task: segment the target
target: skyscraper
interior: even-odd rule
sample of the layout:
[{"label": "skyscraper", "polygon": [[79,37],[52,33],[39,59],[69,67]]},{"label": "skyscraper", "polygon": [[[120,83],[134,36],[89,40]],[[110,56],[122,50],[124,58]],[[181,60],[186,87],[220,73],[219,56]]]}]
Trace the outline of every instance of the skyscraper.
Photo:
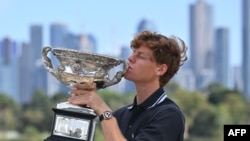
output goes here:
[{"label": "skyscraper", "polygon": [[242,71],[243,77],[242,75],[243,81],[243,93],[246,98],[250,99],[250,1],[248,0],[242,0],[242,36],[242,43],[243,47],[242,51],[243,56],[242,57]]},{"label": "skyscraper", "polygon": [[66,25],[58,23],[55,23],[51,25],[50,28],[50,45],[55,48],[60,47],[65,47],[65,40],[68,34],[68,30]]},{"label": "skyscraper", "polygon": [[[29,55],[33,55],[31,56],[32,62],[32,77],[30,78],[33,78],[33,91],[37,90],[38,89],[45,90],[43,91],[47,92],[47,73],[46,69],[45,69],[42,61],[42,57],[41,53],[43,44],[43,30],[41,25],[32,25],[30,28],[30,48],[32,53]],[[25,51],[27,50],[22,50]]]},{"label": "skyscraper", "polygon": [[[50,45],[54,48],[66,48],[66,42],[69,42],[66,39],[69,34],[68,31],[67,26],[63,24],[57,23],[55,23],[50,26]],[[68,91],[67,87],[62,84],[55,78],[50,74],[48,74],[48,94],[50,95],[54,95],[56,92],[61,91]],[[50,58],[52,58],[52,63],[54,63],[58,60],[53,60],[54,59],[53,57],[55,56],[50,56]]]},{"label": "skyscraper", "polygon": [[80,50],[88,52],[96,52],[96,40],[94,36],[93,35],[89,35],[85,34],[86,35],[80,35],[79,37],[79,41],[78,45]]},{"label": "skyscraper", "polygon": [[35,79],[32,75],[34,71],[32,64],[33,61],[31,57],[32,57],[32,51],[31,47],[29,43],[22,43],[21,47],[22,49],[22,53],[20,57],[19,64],[21,65],[19,67],[20,71],[20,102],[22,103],[26,103],[30,101],[32,97],[33,91],[34,93],[34,89],[33,80]]},{"label": "skyscraper", "polygon": [[139,33],[145,30],[156,31],[156,27],[152,20],[151,20],[148,18],[143,18],[139,23],[137,27],[137,32],[139,32]]},{"label": "skyscraper", "polygon": [[42,61],[41,53],[43,41],[43,29],[41,25],[31,25],[29,30],[30,42],[28,43],[22,43],[21,48],[22,52],[19,61],[20,67],[19,65],[20,74],[19,79],[20,77],[20,92],[21,96],[20,97],[20,101],[21,103],[25,103],[30,101],[35,91],[39,89],[45,91],[46,93],[47,89],[47,73]]},{"label": "skyscraper", "polygon": [[19,102],[19,76],[18,78],[19,74],[18,63],[19,55],[16,42],[9,38],[5,38],[1,43],[0,66],[0,83],[1,81],[0,89],[0,93],[4,93],[6,94],[10,97],[17,102]]},{"label": "skyscraper", "polygon": [[216,81],[224,86],[229,88],[230,87],[229,80],[229,32],[227,28],[225,27],[221,27],[216,29],[215,40],[216,38],[215,45],[215,56],[216,64],[215,62]]},{"label": "skyscraper", "polygon": [[197,2],[196,3],[191,5],[190,8],[190,52],[191,50],[190,60],[191,64],[190,64],[193,74],[194,72],[195,77],[196,89],[202,89],[212,82],[214,78],[214,54],[213,35],[214,37],[213,28],[212,11],[212,7],[203,0],[197,0]]}]

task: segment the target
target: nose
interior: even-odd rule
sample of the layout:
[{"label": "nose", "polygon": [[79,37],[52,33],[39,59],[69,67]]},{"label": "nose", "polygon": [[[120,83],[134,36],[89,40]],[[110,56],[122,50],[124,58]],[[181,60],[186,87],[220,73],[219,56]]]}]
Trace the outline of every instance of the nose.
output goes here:
[{"label": "nose", "polygon": [[134,63],[135,62],[135,58],[133,54],[128,58],[128,60],[130,63]]}]

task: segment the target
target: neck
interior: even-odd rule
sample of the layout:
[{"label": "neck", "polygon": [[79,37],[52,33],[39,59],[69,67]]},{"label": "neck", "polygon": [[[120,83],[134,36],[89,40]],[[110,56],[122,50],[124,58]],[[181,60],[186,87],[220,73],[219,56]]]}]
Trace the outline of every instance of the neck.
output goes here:
[{"label": "neck", "polygon": [[137,96],[136,94],[137,99],[137,103],[138,105],[142,103],[144,101],[150,96],[160,87],[159,84],[159,83],[149,83],[145,84],[136,84],[136,88]]}]

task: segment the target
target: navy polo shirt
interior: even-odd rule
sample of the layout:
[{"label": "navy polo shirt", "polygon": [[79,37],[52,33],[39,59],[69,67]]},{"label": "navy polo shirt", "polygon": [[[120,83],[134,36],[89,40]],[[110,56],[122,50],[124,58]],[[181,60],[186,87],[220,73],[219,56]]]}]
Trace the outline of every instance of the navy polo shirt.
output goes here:
[{"label": "navy polo shirt", "polygon": [[125,137],[129,141],[183,141],[184,130],[185,126],[185,122],[184,115],[176,104],[171,100],[167,96],[162,88],[157,89],[149,98],[139,105],[138,106],[136,102],[136,98],[134,99],[134,103],[130,105],[121,108],[114,112],[114,116],[116,117],[121,131]]}]

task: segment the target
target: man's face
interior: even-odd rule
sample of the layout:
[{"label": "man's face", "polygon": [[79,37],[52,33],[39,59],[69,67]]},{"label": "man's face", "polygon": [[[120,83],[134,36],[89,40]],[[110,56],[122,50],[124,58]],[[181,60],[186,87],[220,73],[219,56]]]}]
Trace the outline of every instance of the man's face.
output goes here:
[{"label": "man's face", "polygon": [[133,49],[133,54],[128,58],[129,62],[129,67],[124,77],[128,80],[130,80],[136,83],[146,83],[150,81],[158,79],[159,76],[156,75],[156,71],[157,65],[153,57],[153,53],[151,50],[144,46],[142,46],[138,48],[134,50]]}]

